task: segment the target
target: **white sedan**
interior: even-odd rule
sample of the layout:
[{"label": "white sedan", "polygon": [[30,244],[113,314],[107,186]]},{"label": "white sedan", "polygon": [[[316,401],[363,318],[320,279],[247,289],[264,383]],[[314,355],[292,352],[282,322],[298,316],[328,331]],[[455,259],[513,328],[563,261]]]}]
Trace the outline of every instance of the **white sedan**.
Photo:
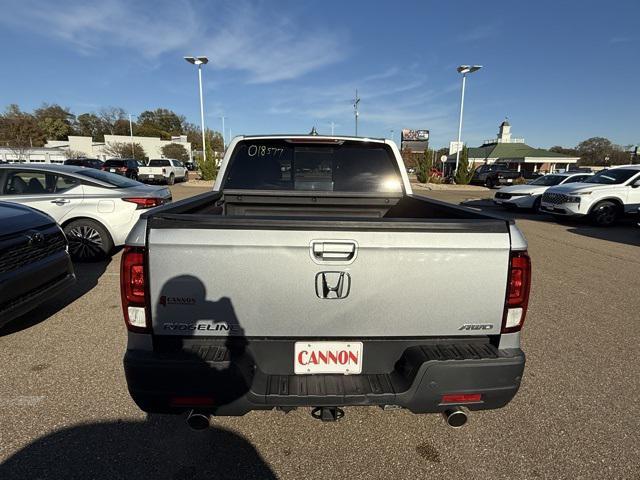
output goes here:
[{"label": "white sedan", "polygon": [[557,173],[544,175],[527,184],[509,186],[500,188],[494,195],[494,203],[509,208],[516,208],[531,209],[538,211],[540,207],[542,194],[550,187],[568,183],[581,182],[592,175],[591,173],[577,172],[569,172],[565,173]]},{"label": "white sedan", "polygon": [[123,245],[127,235],[144,210],[172,201],[169,188],[149,186],[122,176],[94,169],[74,166],[44,164],[38,165],[10,164],[0,166],[0,200],[26,205],[46,213],[61,225],[68,238],[70,255],[77,260],[95,260],[109,255],[115,246]]}]

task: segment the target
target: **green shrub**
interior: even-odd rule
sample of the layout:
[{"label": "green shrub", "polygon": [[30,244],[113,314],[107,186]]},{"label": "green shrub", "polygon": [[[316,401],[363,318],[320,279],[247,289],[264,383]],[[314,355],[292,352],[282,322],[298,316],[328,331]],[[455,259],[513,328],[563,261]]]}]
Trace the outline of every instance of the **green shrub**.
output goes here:
[{"label": "green shrub", "polygon": [[468,158],[468,150],[465,145],[460,153],[458,168],[454,177],[456,185],[457,184],[465,185],[469,183],[473,175],[473,171],[474,170],[470,169]]},{"label": "green shrub", "polygon": [[418,182],[423,183],[428,183],[433,165],[433,153],[430,149],[425,149],[422,158],[418,160],[416,171],[416,175]]}]

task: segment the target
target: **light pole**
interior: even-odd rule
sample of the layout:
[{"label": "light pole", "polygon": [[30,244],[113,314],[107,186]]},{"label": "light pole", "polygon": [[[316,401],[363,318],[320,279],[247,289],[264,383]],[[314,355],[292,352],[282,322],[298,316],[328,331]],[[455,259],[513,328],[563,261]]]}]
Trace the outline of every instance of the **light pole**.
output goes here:
[{"label": "light pole", "polygon": [[222,124],[223,148],[223,152],[226,148],[226,144],[225,127],[225,120],[227,117],[223,115],[223,116],[218,117],[222,120]]},{"label": "light pole", "polygon": [[394,141],[395,141],[394,138],[394,129],[390,129],[391,140]]},{"label": "light pole", "polygon": [[471,66],[467,65],[462,65],[457,68],[458,73],[462,73],[462,89],[460,111],[459,123],[458,136],[456,150],[456,164],[455,168],[454,175],[457,173],[459,164],[459,159],[461,147],[461,137],[463,117],[464,100],[466,80],[466,76],[468,73],[472,73],[478,70],[483,67],[480,65],[475,65]]},{"label": "light pole", "polygon": [[200,102],[201,124],[202,138],[203,160],[206,161],[206,152],[205,135],[204,112],[203,102],[202,79],[201,66],[208,63],[208,59],[206,56],[190,57],[185,56],[184,59],[190,63],[198,66],[199,90]]}]

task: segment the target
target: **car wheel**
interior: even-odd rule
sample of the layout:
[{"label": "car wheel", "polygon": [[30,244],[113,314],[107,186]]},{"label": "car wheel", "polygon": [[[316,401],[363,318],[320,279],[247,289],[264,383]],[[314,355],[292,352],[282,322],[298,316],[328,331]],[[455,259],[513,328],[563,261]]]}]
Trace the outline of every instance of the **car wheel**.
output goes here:
[{"label": "car wheel", "polygon": [[619,208],[613,201],[603,201],[596,204],[591,211],[590,218],[595,225],[605,227],[613,225],[617,221],[619,214]]},{"label": "car wheel", "polygon": [[532,207],[532,211],[535,213],[541,213],[540,209],[541,207],[541,196],[539,196],[534,202]]},{"label": "car wheel", "polygon": [[175,177],[173,173],[171,173],[167,181],[167,185],[174,185],[175,181]]},{"label": "car wheel", "polygon": [[82,261],[94,261],[102,259],[109,255],[113,247],[113,242],[107,230],[98,222],[88,219],[80,219],[71,222],[64,227],[64,232],[67,237],[69,244],[69,253],[73,260]]},{"label": "car wheel", "polygon": [[493,179],[489,177],[490,178],[487,178],[485,182],[485,186],[490,189],[493,189],[495,185]]}]

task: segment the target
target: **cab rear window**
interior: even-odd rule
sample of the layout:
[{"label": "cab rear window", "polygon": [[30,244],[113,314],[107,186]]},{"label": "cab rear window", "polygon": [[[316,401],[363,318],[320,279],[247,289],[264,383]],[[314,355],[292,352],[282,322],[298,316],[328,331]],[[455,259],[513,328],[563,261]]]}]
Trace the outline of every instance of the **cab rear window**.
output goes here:
[{"label": "cab rear window", "polygon": [[393,153],[388,145],[375,142],[343,141],[327,143],[275,140],[249,140],[241,141],[234,149],[223,185],[225,189],[330,191],[337,192],[402,192],[402,182]]}]

